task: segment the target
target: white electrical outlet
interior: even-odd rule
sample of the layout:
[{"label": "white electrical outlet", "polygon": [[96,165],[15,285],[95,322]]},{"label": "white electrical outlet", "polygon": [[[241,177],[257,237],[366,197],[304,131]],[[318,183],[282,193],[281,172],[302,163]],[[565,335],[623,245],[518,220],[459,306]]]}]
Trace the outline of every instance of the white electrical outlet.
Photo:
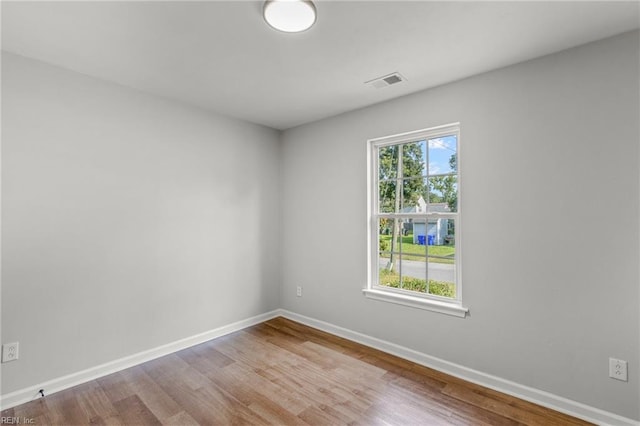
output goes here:
[{"label": "white electrical outlet", "polygon": [[613,358],[609,358],[609,376],[612,378],[623,381],[628,381],[627,372],[627,361],[617,359]]},{"label": "white electrical outlet", "polygon": [[301,286],[297,286],[296,293],[297,297],[301,297],[302,295],[302,288]]},{"label": "white electrical outlet", "polygon": [[19,342],[12,342],[14,343],[9,343],[2,345],[2,363],[13,361],[19,358]]}]

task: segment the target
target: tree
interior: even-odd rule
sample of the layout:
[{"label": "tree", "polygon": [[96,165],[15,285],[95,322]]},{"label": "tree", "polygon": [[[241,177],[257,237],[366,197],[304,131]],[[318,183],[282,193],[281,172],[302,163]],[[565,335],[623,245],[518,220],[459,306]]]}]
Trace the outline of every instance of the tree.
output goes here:
[{"label": "tree", "polygon": [[[412,206],[416,204],[420,196],[424,193],[426,186],[423,177],[424,171],[424,142],[417,142],[401,145],[396,145],[380,148],[379,153],[380,208],[382,212],[399,212],[396,208],[396,201],[400,202],[399,207],[406,206]],[[401,193],[397,195],[398,178],[401,178]],[[398,162],[400,150],[403,158]]]},{"label": "tree", "polygon": [[[449,163],[452,170],[456,174],[432,177],[429,181],[429,187],[430,191],[429,200],[431,202],[445,202],[451,211],[457,211],[457,154],[452,154],[449,160]],[[442,195],[434,194],[439,200],[435,201],[431,195],[435,190]]]}]

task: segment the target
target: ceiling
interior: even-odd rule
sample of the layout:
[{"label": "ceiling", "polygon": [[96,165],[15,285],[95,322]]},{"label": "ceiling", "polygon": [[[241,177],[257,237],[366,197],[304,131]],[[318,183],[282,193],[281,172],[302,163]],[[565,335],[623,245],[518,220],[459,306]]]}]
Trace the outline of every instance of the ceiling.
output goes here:
[{"label": "ceiling", "polygon": [[[266,25],[261,16],[262,1],[63,2],[2,2],[2,49],[147,92],[278,129],[285,129],[509,65],[638,28],[640,20],[640,3],[603,1],[529,2],[467,2],[397,1],[315,1],[318,14],[316,25],[306,32],[295,34],[277,32]],[[377,90],[363,82],[397,71],[407,78],[405,82]]]}]

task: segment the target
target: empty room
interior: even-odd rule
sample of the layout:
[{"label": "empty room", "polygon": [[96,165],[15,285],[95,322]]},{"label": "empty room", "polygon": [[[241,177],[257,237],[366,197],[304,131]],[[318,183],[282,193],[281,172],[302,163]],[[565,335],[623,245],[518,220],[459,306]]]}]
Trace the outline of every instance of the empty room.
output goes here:
[{"label": "empty room", "polygon": [[1,1],[1,305],[0,424],[43,425],[229,425],[640,425],[640,3],[636,1],[391,1],[270,0],[264,1]]}]

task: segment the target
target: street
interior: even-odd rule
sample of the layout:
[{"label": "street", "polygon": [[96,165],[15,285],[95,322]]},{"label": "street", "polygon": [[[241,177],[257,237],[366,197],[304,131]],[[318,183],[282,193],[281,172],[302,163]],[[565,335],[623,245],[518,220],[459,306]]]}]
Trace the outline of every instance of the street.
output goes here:
[{"label": "street", "polygon": [[[433,263],[429,263],[429,278],[434,280],[455,283],[455,265],[451,264]],[[399,266],[400,269],[403,276],[407,276],[424,279],[425,277],[425,271],[426,265],[424,262],[416,261],[403,260]],[[382,268],[386,267],[389,260],[388,258],[379,258],[379,267]]]}]

